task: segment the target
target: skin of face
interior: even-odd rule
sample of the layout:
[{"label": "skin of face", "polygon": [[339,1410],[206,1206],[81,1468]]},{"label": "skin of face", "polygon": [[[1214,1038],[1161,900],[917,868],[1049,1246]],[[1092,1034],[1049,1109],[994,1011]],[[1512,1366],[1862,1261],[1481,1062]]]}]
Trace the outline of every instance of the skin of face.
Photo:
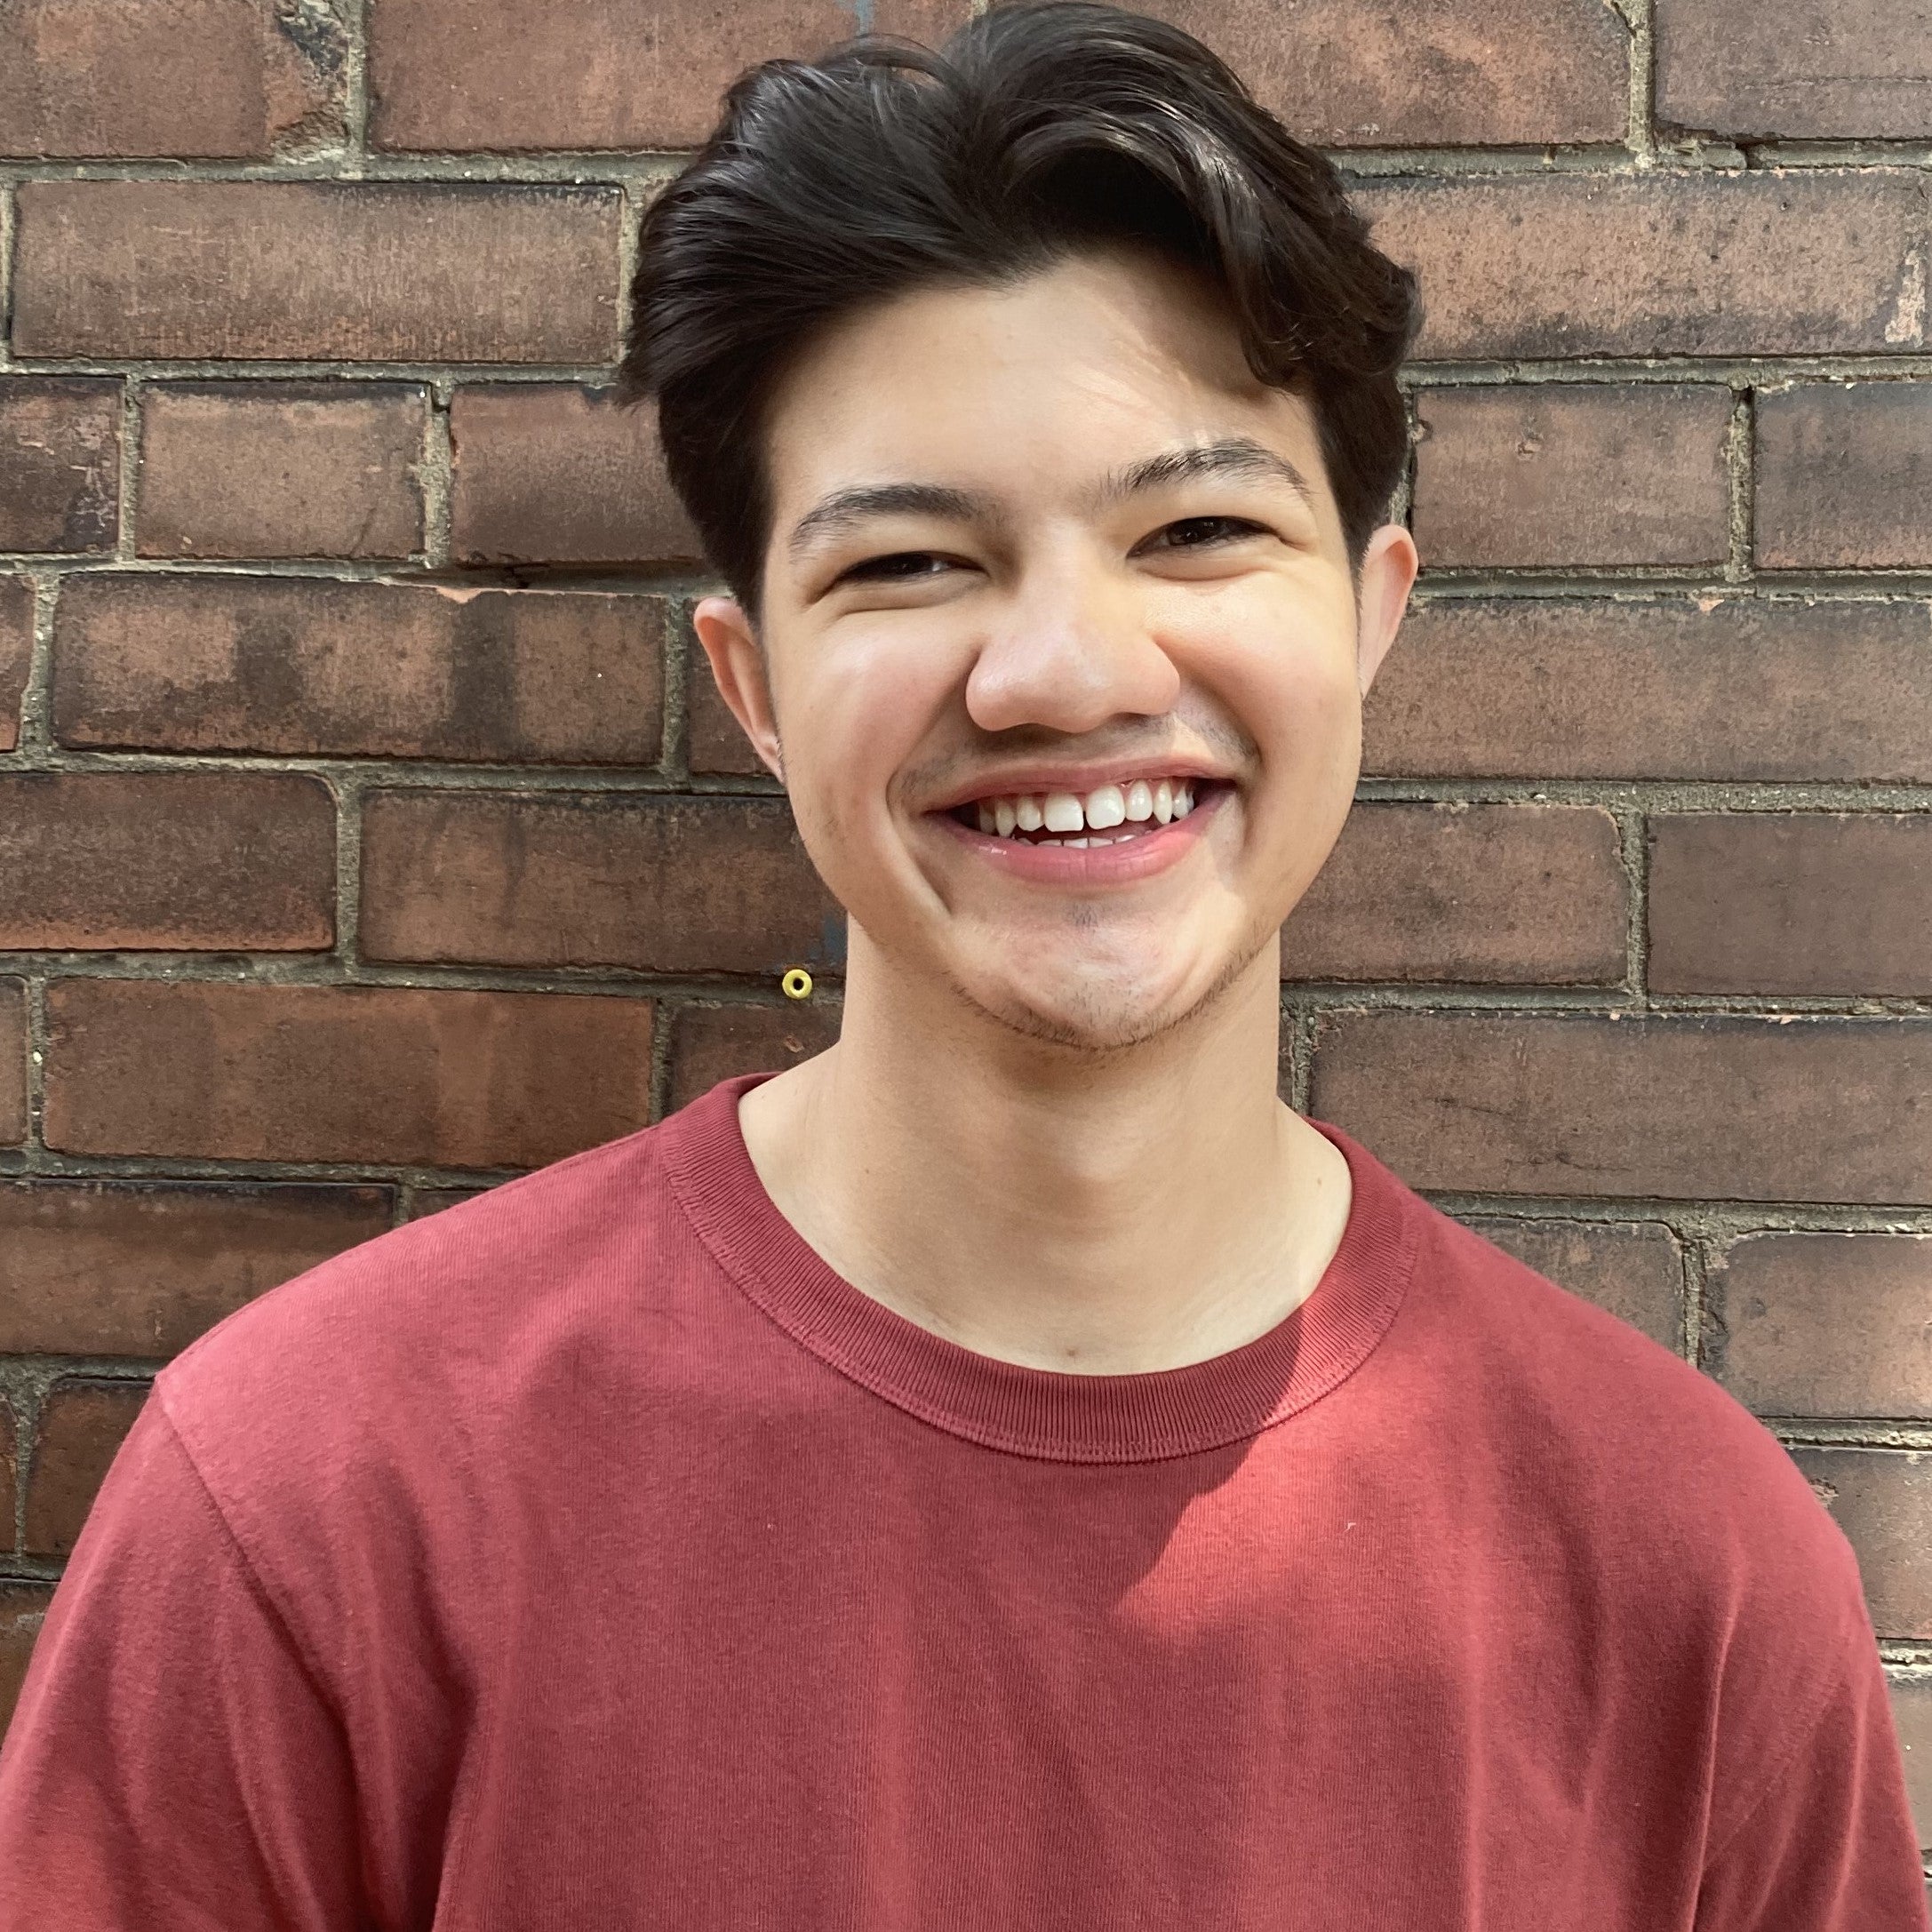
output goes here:
[{"label": "skin of face", "polygon": [[[766,422],[772,518],[758,625],[730,597],[703,600],[695,622],[722,694],[787,792],[807,850],[866,946],[910,979],[945,986],[969,1010],[1015,1034],[1063,1047],[1112,1051],[1166,1034],[1251,971],[1273,975],[1277,930],[1327,858],[1345,818],[1360,767],[1361,701],[1401,619],[1417,559],[1406,531],[1384,527],[1352,569],[1308,401],[1256,381],[1210,289],[1148,255],[1109,253],[1074,258],[1003,285],[923,289],[854,315],[810,345],[778,387]],[[1201,802],[1154,866],[1070,852],[1026,872],[954,820],[962,802],[1024,790],[1084,792],[1119,778],[1192,774]]]}]

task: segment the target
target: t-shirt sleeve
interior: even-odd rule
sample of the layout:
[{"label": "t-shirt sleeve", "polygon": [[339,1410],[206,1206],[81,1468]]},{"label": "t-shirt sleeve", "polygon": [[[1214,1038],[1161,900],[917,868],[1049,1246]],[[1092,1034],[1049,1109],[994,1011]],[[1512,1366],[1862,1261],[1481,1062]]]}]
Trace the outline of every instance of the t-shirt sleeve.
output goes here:
[{"label": "t-shirt sleeve", "polygon": [[1766,1789],[1707,1860],[1696,1921],[1696,1932],[1926,1932],[1928,1922],[1925,1884],[1882,1669],[1868,1627],[1860,1623],[1845,1641],[1843,1671],[1808,1732],[1787,1760],[1770,1771]]},{"label": "t-shirt sleeve", "polygon": [[0,1925],[76,1932],[341,1932],[363,1926],[354,1784],[344,1732],[285,1627],[264,1596],[158,1401],[151,1399],[119,1454],[52,1603],[0,1760]]}]

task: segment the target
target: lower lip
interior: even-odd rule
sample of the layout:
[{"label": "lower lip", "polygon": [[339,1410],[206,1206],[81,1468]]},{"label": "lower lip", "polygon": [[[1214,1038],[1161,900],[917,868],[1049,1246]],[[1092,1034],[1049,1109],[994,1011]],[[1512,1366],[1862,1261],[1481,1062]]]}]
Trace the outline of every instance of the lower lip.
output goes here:
[{"label": "lower lip", "polygon": [[975,854],[1002,868],[1010,877],[1065,888],[1114,886],[1150,877],[1178,863],[1197,845],[1230,791],[1216,786],[1185,818],[1155,830],[1098,847],[1078,848],[1034,843],[979,833],[946,813],[931,815],[941,826]]}]

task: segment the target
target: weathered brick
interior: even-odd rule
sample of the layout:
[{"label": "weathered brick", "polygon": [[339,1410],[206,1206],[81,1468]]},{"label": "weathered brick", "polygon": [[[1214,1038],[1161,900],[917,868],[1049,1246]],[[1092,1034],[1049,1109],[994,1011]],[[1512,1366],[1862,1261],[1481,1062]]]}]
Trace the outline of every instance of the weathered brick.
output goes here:
[{"label": "weathered brick", "polygon": [[380,148],[416,151],[649,149],[694,146],[711,131],[724,88],[746,66],[773,56],[814,54],[865,28],[931,42],[968,16],[967,0],[885,0],[861,16],[834,0],[747,0],[722,10],[698,0],[547,0],[542,6],[481,12],[463,0],[382,0],[371,20],[371,140]]},{"label": "weathered brick", "polygon": [[1889,1019],[1401,1012],[1339,1013],[1323,1027],[1313,1065],[1312,1110],[1359,1136],[1412,1185],[1426,1188],[1531,1194],[1932,1204],[1932,1023]]},{"label": "weathered brick", "polygon": [[0,776],[0,948],[315,950],[333,943],[335,807],[326,786],[312,778],[264,774],[34,772]]},{"label": "weathered brick", "polygon": [[11,1403],[0,1396],[0,1505],[5,1506],[6,1515],[0,1521],[0,1547],[11,1550],[16,1542],[12,1509],[18,1495],[19,1449],[17,1418]]},{"label": "weathered brick", "polygon": [[1141,10],[1169,19],[1211,44],[1299,137],[1322,146],[1540,145],[1623,140],[1627,122],[1628,34],[1612,11],[1590,0],[1505,0],[1477,9],[1460,0],[1300,0],[1285,9],[1272,0],[1159,0]]},{"label": "weathered brick", "polygon": [[246,385],[172,385],[149,387],[143,396],[137,549],[141,555],[192,558],[269,557],[403,558],[423,546],[423,502],[417,473],[423,459],[427,393],[417,386],[260,383]]},{"label": "weathered brick", "polygon": [[34,181],[18,191],[13,342],[20,355],[496,363],[606,363],[616,355],[620,197],[614,188],[493,184],[137,180]]},{"label": "weathered brick", "polygon": [[1925,0],[1657,0],[1655,28],[1657,116],[1666,124],[1739,137],[1913,139],[1932,134],[1932,10]]},{"label": "weathered brick", "polygon": [[1373,686],[1366,710],[1365,769],[1374,775],[1932,781],[1932,608],[1922,603],[1725,600],[1706,610],[1688,598],[1649,601],[1433,598],[1414,609]]},{"label": "weathered brick", "polygon": [[837,957],[839,911],[810,867],[782,798],[662,798],[614,794],[516,795],[399,792],[372,794],[365,803],[362,846],[361,946],[369,959],[778,973],[793,963],[818,964]]},{"label": "weathered brick", "polygon": [[221,1187],[174,1184],[37,1180],[0,1184],[0,1353],[170,1357],[245,1302],[340,1251],[382,1233],[390,1225],[389,1194],[383,1188],[301,1186]]},{"label": "weathered brick", "polygon": [[48,1145],[69,1153],[169,1154],[184,1158],[412,1164],[483,1169],[538,1166],[643,1126],[648,1118],[652,1013],[649,1002],[627,998],[402,988],[292,986],[68,979],[49,988]]},{"label": "weathered brick", "polygon": [[1610,1224],[1544,1218],[1465,1217],[1468,1226],[1543,1275],[1610,1313],[1673,1351],[1682,1352],[1684,1312],[1682,1262],[1674,1238],[1667,1228],[1653,1224]]},{"label": "weathered brick", "polygon": [[1932,1675],[1915,1675],[1909,1678],[1892,1678],[1889,1686],[1892,1711],[1905,1770],[1907,1787],[1921,1848],[1932,1855]]},{"label": "weathered brick", "polygon": [[340,132],[347,36],[333,15],[320,8],[298,9],[261,0],[143,0],[143,4],[103,6],[99,0],[13,0],[0,14],[0,153],[8,156],[239,158],[267,156],[280,148]]},{"label": "weathered brick", "polygon": [[487,1189],[473,1188],[418,1188],[411,1192],[406,1217],[411,1221],[427,1217],[475,1198]]},{"label": "weathered brick", "polygon": [[0,979],[0,1146],[17,1145],[24,1140],[28,1129],[27,1019],[24,986],[20,980]]},{"label": "weathered brick", "polygon": [[1881,1639],[1932,1639],[1932,1456],[1886,1450],[1832,1447],[1793,1449],[1792,1456],[1856,1550],[1875,1631]]},{"label": "weathered brick", "polygon": [[1932,995],[1932,815],[1852,815],[1808,812],[1660,815],[1650,819],[1649,978],[1659,991]]},{"label": "weathered brick", "polygon": [[693,646],[690,654],[687,690],[687,721],[690,770],[698,773],[730,776],[767,775],[767,770],[718,691],[703,651]]},{"label": "weathered brick", "polygon": [[1334,852],[1282,931],[1283,977],[1308,980],[1611,983],[1625,977],[1628,914],[1618,830],[1610,814],[1597,808],[1378,803],[1356,805]]},{"label": "weathered brick", "polygon": [[1748,1237],[1736,1243],[1711,1271],[1706,1295],[1705,1364],[1738,1398],[1760,1414],[1788,1417],[1923,1419],[1932,1413],[1932,1236],[1823,1233],[1778,1233]]},{"label": "weathered brick", "polygon": [[25,578],[0,576],[0,754],[15,749],[19,740],[21,703],[30,670],[34,639],[35,595],[33,584]]},{"label": "weathered brick", "polygon": [[666,476],[651,411],[621,408],[612,389],[545,384],[470,386],[458,389],[451,408],[452,550],[462,564],[690,562],[702,558],[702,547]]},{"label": "weathered brick", "polygon": [[70,1553],[107,1471],[149,1394],[146,1383],[76,1377],[58,1380],[43,1400],[29,1466],[26,1513],[26,1548],[30,1553],[59,1557]]},{"label": "weathered brick", "polygon": [[1727,448],[1732,407],[1729,390],[1713,386],[1539,385],[1423,389],[1417,403],[1421,435],[1416,452],[1413,531],[1426,563],[1433,565],[1689,564],[1724,560],[1730,546]]},{"label": "weathered brick", "polygon": [[808,1001],[783,1005],[688,1007],[677,1010],[673,1020],[671,1107],[675,1110],[700,1097],[718,1082],[744,1073],[784,1071],[834,1043],[839,1033],[840,1005],[820,990]]},{"label": "weathered brick", "polygon": [[4,1734],[13,1712],[36,1638],[52,1597],[52,1585],[0,1581],[0,1736]]},{"label": "weathered brick", "polygon": [[81,378],[0,378],[0,551],[93,554],[112,550],[117,539],[122,384]]},{"label": "weathered brick", "polygon": [[1429,313],[1417,353],[1422,357],[1724,355],[1910,350],[1926,345],[1922,253],[1926,202],[1921,180],[1906,170],[1817,171],[1787,174],[1652,174],[1645,177],[1524,176],[1409,183],[1361,190],[1356,201],[1375,221],[1377,245],[1418,271]]},{"label": "weathered brick", "polygon": [[649,764],[658,758],[661,739],[663,601],[613,593],[457,592],[425,587],[243,577],[101,576],[68,580],[57,608],[53,706],[55,734],[67,746],[552,763]]},{"label": "weathered brick", "polygon": [[1758,562],[1767,569],[1932,566],[1932,381],[1887,381],[1858,384],[1807,383],[1760,393],[1756,404],[1757,471],[1754,511],[1754,544]]}]

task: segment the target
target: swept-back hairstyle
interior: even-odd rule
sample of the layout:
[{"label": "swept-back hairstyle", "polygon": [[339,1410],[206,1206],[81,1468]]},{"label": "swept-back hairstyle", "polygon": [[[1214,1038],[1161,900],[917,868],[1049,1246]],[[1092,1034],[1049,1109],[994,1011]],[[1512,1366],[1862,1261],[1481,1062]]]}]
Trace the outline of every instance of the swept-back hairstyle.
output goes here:
[{"label": "swept-back hairstyle", "polygon": [[812,61],[775,60],[747,71],[729,91],[719,128],[643,217],[622,378],[630,396],[656,395],[668,474],[725,579],[755,616],[771,515],[762,430],[772,389],[798,355],[832,322],[917,288],[1004,283],[1093,248],[1130,243],[1154,248],[1202,274],[1223,297],[1257,379],[1309,396],[1351,554],[1357,555],[1387,505],[1407,453],[1405,416],[1394,376],[1421,318],[1414,278],[1375,249],[1329,162],[1288,133],[1216,55],[1180,28],[1086,0],[1000,6],[966,24],[937,52],[881,37],[852,41]]}]

